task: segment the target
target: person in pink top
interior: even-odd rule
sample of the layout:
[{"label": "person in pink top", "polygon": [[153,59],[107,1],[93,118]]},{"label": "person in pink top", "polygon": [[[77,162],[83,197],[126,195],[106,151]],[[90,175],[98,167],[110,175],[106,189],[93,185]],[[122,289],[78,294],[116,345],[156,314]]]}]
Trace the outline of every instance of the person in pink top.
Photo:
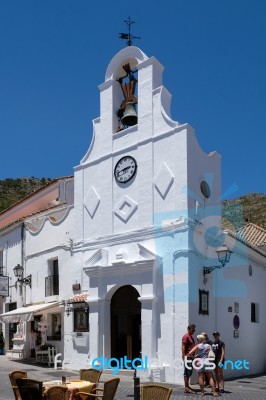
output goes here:
[{"label": "person in pink top", "polygon": [[[191,349],[195,346],[195,342],[193,336],[196,327],[194,324],[190,324],[187,329],[187,333],[183,335],[181,348],[182,356],[183,361]],[[191,369],[187,368],[184,364],[184,387],[185,385],[184,391],[185,393],[189,393],[193,394],[197,393],[189,386],[189,379],[191,376],[193,371],[192,367]]]}]

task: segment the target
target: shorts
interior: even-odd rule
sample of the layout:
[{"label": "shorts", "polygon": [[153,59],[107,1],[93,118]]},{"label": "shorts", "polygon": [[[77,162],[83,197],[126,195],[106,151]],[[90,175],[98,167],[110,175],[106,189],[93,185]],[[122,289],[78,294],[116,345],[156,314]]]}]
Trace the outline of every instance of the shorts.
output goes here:
[{"label": "shorts", "polygon": [[187,368],[184,364],[184,377],[190,378],[193,372],[192,364],[190,362],[190,368]]}]

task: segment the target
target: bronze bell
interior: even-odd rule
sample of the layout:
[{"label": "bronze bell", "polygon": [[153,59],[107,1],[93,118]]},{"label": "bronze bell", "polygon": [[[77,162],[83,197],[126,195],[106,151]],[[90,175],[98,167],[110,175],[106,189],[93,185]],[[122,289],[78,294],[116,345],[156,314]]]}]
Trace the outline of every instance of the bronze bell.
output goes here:
[{"label": "bronze bell", "polygon": [[133,102],[127,102],[125,107],[123,116],[121,119],[122,124],[126,126],[133,126],[137,124],[137,119],[138,121],[137,114],[137,113]]}]

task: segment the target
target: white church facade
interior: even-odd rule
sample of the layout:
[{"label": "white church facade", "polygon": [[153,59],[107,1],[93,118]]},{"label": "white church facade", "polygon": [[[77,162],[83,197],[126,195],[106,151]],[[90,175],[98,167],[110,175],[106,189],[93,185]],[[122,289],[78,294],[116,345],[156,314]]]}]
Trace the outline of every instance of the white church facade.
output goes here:
[{"label": "white church facade", "polygon": [[[74,169],[74,176],[56,180],[45,188],[0,214],[0,251],[2,255],[2,277],[9,276],[9,293],[0,302],[1,319],[6,339],[6,348],[12,347],[11,325],[19,323],[25,356],[29,356],[31,331],[42,322],[46,323],[45,341],[54,344],[62,355],[64,368],[77,369],[91,365],[95,359],[149,359],[149,366],[142,377],[181,384],[183,372],[180,366],[182,337],[190,323],[196,324],[196,333],[207,331],[210,337],[214,330],[220,331],[222,340],[226,343],[226,357],[232,360],[247,360],[251,369],[228,368],[225,372],[226,376],[237,376],[261,372],[266,370],[264,355],[261,349],[266,340],[259,335],[266,327],[266,317],[263,307],[266,301],[266,296],[263,284],[266,278],[266,249],[253,244],[234,232],[222,232],[221,209],[221,159],[218,153],[205,154],[200,147],[192,127],[172,120],[170,113],[171,96],[162,83],[163,66],[153,57],[149,58],[138,48],[130,46],[117,53],[107,67],[104,83],[100,85],[100,116],[93,121],[93,136],[90,147],[79,164]],[[217,253],[224,244],[231,253],[230,261],[224,264],[218,260]],[[24,267],[24,278],[14,286],[13,268],[18,264]],[[31,279],[31,286],[24,280],[28,275]],[[261,338],[250,342],[250,337]]]}]

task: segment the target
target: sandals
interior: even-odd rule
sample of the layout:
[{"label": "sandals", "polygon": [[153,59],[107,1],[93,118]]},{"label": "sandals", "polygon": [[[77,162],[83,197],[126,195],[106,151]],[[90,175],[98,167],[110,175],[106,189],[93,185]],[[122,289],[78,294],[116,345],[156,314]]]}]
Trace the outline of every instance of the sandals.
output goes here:
[{"label": "sandals", "polygon": [[195,394],[197,393],[193,390],[189,388],[188,388],[184,390],[184,393]]},{"label": "sandals", "polygon": [[213,397],[219,397],[221,396],[217,393],[213,393]]}]

